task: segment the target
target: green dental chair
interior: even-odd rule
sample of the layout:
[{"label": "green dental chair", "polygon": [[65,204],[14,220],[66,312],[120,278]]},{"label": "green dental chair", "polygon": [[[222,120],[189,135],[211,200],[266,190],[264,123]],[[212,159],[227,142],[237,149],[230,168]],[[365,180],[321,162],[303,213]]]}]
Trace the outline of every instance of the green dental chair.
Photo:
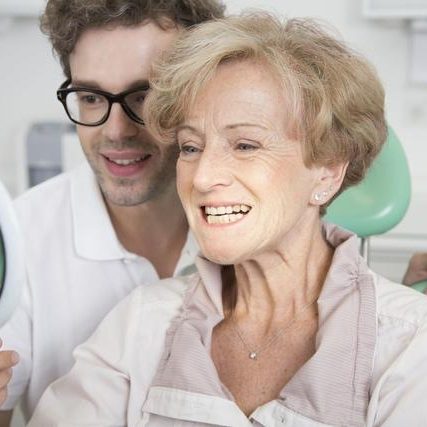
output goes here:
[{"label": "green dental chair", "polygon": [[[337,224],[357,234],[361,240],[361,254],[369,261],[369,237],[387,232],[399,223],[404,216],[409,206],[411,190],[411,181],[408,163],[403,149],[394,131],[389,127],[387,141],[378,157],[374,162],[366,177],[360,184],[345,191],[329,206],[325,217],[326,221]],[[427,288],[427,281],[416,283],[412,287],[422,292]]]},{"label": "green dental chair", "polygon": [[427,289],[427,280],[423,280],[415,283],[411,285],[412,288],[420,292],[425,293]]},{"label": "green dental chair", "polygon": [[7,322],[16,306],[19,300],[23,283],[25,279],[25,269],[23,253],[23,241],[8,193],[0,182],[0,326]]}]

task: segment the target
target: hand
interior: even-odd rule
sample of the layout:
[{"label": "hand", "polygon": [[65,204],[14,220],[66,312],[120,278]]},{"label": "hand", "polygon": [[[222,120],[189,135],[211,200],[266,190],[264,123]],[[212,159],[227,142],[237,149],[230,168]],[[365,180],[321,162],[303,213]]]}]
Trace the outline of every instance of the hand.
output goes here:
[{"label": "hand", "polygon": [[427,280],[427,252],[423,253],[417,253],[412,256],[408,265],[408,267],[403,279],[403,284],[407,285],[411,285],[415,283],[423,280]]},{"label": "hand", "polygon": [[[7,387],[12,377],[12,367],[17,364],[19,360],[19,356],[15,351],[11,351],[7,350],[8,351],[0,351],[0,406],[3,404],[7,397]],[[3,344],[0,339],[0,348]]]}]

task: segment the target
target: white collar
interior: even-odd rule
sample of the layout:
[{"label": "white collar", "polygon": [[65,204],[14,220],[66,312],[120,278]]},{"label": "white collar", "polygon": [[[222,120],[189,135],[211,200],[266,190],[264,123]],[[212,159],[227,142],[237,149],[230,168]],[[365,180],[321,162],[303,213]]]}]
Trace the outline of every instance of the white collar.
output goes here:
[{"label": "white collar", "polygon": [[71,172],[71,206],[73,222],[74,242],[76,253],[83,258],[101,261],[121,259],[127,257],[127,252],[120,243],[115,232],[96,178],[88,163],[86,162],[79,167]]},{"label": "white collar", "polygon": [[[103,261],[123,259],[136,256],[125,249],[118,239],[108,212],[96,178],[89,164],[86,162],[71,172],[71,205],[73,224],[74,245],[77,255],[87,259]],[[198,252],[198,246],[193,234],[189,232],[180,258],[175,270],[181,274],[192,271],[191,267]]]}]

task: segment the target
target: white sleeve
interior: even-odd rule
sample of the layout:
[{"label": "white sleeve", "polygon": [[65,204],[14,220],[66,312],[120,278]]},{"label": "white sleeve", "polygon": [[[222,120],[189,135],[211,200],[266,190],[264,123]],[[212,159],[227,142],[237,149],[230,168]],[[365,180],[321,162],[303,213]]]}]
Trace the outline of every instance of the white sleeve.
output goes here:
[{"label": "white sleeve", "polygon": [[[427,415],[427,324],[419,328],[402,353],[398,355],[391,365],[384,373],[373,392],[368,425],[387,427],[405,426],[418,427],[426,425]],[[405,340],[404,335],[400,339]]]},{"label": "white sleeve", "polygon": [[109,313],[88,341],[76,348],[74,352],[75,363],[70,372],[50,385],[43,395],[28,425],[32,427],[38,426],[43,427],[56,426],[60,425],[64,427],[80,425],[101,426],[123,426],[127,424],[127,410],[130,386],[129,371],[130,360],[127,354],[132,355],[133,349],[132,343],[136,342],[135,332],[139,324],[138,320],[140,305],[140,292],[133,292]]},{"label": "white sleeve", "polygon": [[13,350],[19,353],[20,359],[19,363],[13,368],[13,374],[10,382],[8,385],[8,397],[1,407],[0,410],[6,410],[13,409],[25,391],[29,381],[32,369],[32,303],[29,288],[29,284],[27,279],[23,289],[20,301],[11,318],[0,330],[0,337],[3,342],[2,350]]}]

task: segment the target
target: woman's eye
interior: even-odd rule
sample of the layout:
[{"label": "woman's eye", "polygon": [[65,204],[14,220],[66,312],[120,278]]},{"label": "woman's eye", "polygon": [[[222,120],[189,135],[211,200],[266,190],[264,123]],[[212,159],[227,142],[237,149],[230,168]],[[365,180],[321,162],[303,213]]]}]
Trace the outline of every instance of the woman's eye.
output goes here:
[{"label": "woman's eye", "polygon": [[256,148],[260,148],[255,143],[245,142],[238,142],[236,146],[236,149],[239,151],[252,151],[258,149]]},{"label": "woman's eye", "polygon": [[181,154],[186,155],[194,154],[199,152],[199,149],[196,147],[192,145],[187,145],[189,144],[180,146],[180,150]]}]

